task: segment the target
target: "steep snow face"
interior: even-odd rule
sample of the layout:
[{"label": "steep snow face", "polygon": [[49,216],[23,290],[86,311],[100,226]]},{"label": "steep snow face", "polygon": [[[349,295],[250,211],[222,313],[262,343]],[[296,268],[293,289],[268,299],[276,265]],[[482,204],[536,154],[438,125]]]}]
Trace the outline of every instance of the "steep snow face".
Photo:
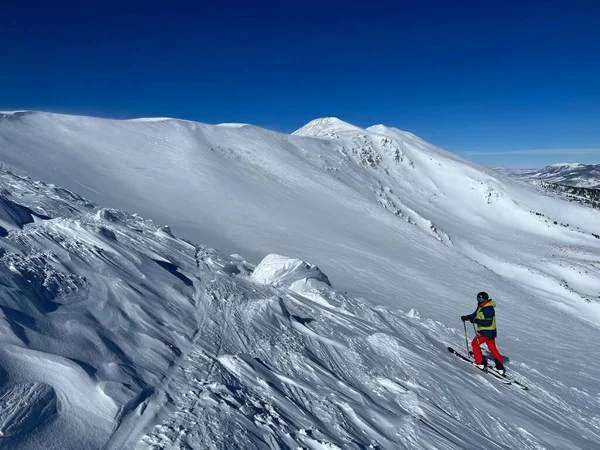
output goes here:
[{"label": "steep snow face", "polygon": [[600,188],[600,164],[594,165],[588,165],[577,163],[560,163],[548,166],[541,169],[531,170],[522,170],[510,172],[512,176],[529,181],[541,181],[577,187],[592,188]]},{"label": "steep snow face", "polygon": [[[552,349],[552,367],[512,352],[504,359],[512,374],[530,387],[528,393],[503,385],[446,352],[447,344],[459,348],[464,337],[462,329],[423,317],[415,308],[407,313],[362,301],[337,290],[315,264],[279,255],[267,255],[256,268],[239,255],[230,256],[183,239],[143,218],[119,210],[99,208],[70,191],[16,175],[4,169],[0,171],[0,196],[11,201],[0,205],[7,216],[16,206],[41,219],[14,225],[0,241],[0,446],[12,449],[81,448],[132,449],[174,448],[249,449],[286,448],[344,449],[467,449],[483,447],[495,450],[593,448],[600,438],[600,388],[592,374],[599,356],[593,345],[586,349],[586,373],[561,381],[562,361],[598,338],[597,328],[548,309],[547,320],[556,325],[546,334],[544,327],[519,334],[519,340],[534,336]],[[414,298],[423,302],[443,302],[416,291]],[[561,335],[560,345],[547,339],[552,335]],[[317,285],[296,284],[314,279]],[[361,276],[360,265],[351,274]],[[488,271],[486,284],[495,278]],[[441,270],[437,278],[449,276]],[[530,353],[540,353],[538,345]]]},{"label": "steep snow face", "polygon": [[298,136],[321,137],[338,137],[348,135],[354,135],[358,133],[364,133],[365,130],[334,117],[328,117],[326,118],[321,118],[313,120],[291,134]]}]

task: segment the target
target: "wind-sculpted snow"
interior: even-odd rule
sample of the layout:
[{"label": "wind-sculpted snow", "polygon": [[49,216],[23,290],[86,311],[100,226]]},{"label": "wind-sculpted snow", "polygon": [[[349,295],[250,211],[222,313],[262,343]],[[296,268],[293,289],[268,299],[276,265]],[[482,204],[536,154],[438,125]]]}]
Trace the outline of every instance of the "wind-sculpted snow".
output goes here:
[{"label": "wind-sculpted snow", "polygon": [[35,383],[29,384],[16,384],[4,389],[0,395],[0,437],[5,442],[10,442],[12,438],[17,438],[19,435],[32,434],[36,428],[43,426],[48,421],[52,420],[57,413],[57,400],[54,389],[45,384]]},{"label": "wind-sculpted snow", "polygon": [[[432,320],[420,321],[414,311],[410,315],[380,307],[374,308],[323,286],[318,290],[319,302],[310,297],[255,284],[254,277],[235,279],[221,275],[209,280],[201,287],[205,301],[199,303],[204,315],[213,319],[204,323],[196,342],[198,348],[187,356],[166,390],[175,401],[158,425],[142,439],[136,448],[229,448],[233,449],[276,448],[448,448],[532,449],[537,448],[592,448],[599,436],[595,398],[579,392],[577,406],[570,402],[571,390],[536,373],[523,363],[512,361],[521,379],[535,389],[529,394],[501,385],[461,363],[445,350],[446,342],[460,343],[461,333]],[[281,261],[280,270],[289,274],[290,260],[268,255],[264,264],[274,269],[274,260]],[[210,259],[210,265],[223,266],[213,255]],[[299,274],[305,274],[305,267],[297,264]],[[583,424],[573,418],[587,416]]]},{"label": "wind-sculpted snow", "polygon": [[[196,448],[441,449],[470,448],[535,449],[595,448],[600,438],[599,328],[600,242],[595,236],[598,212],[536,192],[434,147],[409,133],[378,126],[359,131],[346,128],[335,137],[288,136],[249,126],[212,126],[179,121],[114,121],[34,113],[19,113],[0,116],[0,155],[19,170],[0,169],[0,327],[0,396],[7,406],[0,408],[1,448]],[[446,351],[448,345],[467,351],[459,316],[475,310],[474,293],[488,290],[498,304],[499,347],[510,373],[532,388],[528,393],[511,388],[468,366]],[[199,244],[220,244],[237,254],[229,256]],[[143,215],[172,226],[157,226]],[[75,193],[91,197],[101,208]]]}]

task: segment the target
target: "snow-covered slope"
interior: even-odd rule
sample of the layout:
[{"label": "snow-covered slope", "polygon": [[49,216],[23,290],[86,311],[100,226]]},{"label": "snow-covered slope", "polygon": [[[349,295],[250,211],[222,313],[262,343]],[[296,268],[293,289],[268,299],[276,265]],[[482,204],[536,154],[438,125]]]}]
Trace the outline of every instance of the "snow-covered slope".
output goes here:
[{"label": "snow-covered slope", "polygon": [[547,166],[541,169],[510,171],[511,175],[521,179],[533,181],[540,181],[577,187],[590,188],[600,188],[600,164],[593,165],[576,163],[560,163]]},{"label": "snow-covered slope", "polygon": [[[237,128],[214,126],[174,120],[131,122],[48,114],[30,112],[5,115],[0,121],[0,154],[5,162],[31,175],[82,193],[100,204],[132,211],[170,225],[183,237],[202,240],[218,248],[257,260],[270,251],[318,260],[331,277],[356,294],[374,296],[377,302],[395,305],[422,288],[431,270],[430,260],[454,260],[457,250],[499,271],[515,246],[526,245],[534,270],[560,283],[564,277],[548,272],[545,264],[537,265],[553,242],[576,241],[594,246],[596,214],[535,193],[424,142],[410,134],[379,126],[351,133],[352,126],[340,125],[348,135],[327,139],[285,135],[250,126]],[[478,279],[466,280],[462,267],[442,265],[458,280],[464,280],[460,294],[469,298]],[[347,276],[348,268],[359,262],[366,275],[360,279]],[[430,279],[426,288],[429,294],[444,292],[446,286]],[[587,298],[597,298],[597,279],[580,293]],[[568,229],[552,226],[554,221],[576,225]],[[548,223],[533,212],[542,212],[550,219]],[[338,120],[326,119],[318,123],[340,124]],[[418,278],[406,273],[407,262]],[[323,127],[309,127],[319,136]],[[377,281],[374,293],[368,282]],[[510,245],[497,245],[506,239]]]},{"label": "snow-covered slope", "polygon": [[[504,385],[464,364],[444,350],[447,344],[461,344],[461,330],[421,316],[416,309],[404,312],[368,304],[338,291],[315,264],[270,254],[255,268],[238,255],[231,256],[179,239],[170,230],[119,210],[99,209],[71,192],[1,170],[0,179],[5,212],[21,208],[31,217],[0,238],[1,316],[0,447],[14,449],[79,448],[208,448],[233,449],[302,448],[318,449],[473,448],[507,449],[562,448],[593,448],[600,436],[596,380],[562,382],[522,361],[506,357],[513,373],[532,388],[527,393]],[[579,351],[581,338],[594,332],[584,323],[559,351]]]},{"label": "snow-covered slope", "polygon": [[[0,224],[10,238],[2,238],[8,254],[53,249],[63,260],[29,259],[44,267],[58,264],[64,273],[92,284],[74,303],[52,299],[50,310],[38,298],[41,291],[20,304],[43,305],[32,323],[29,316],[5,328],[4,342],[12,339],[18,347],[82,361],[84,373],[94,373],[105,399],[95,416],[64,407],[74,402],[55,378],[32,377],[30,392],[49,401],[47,430],[20,434],[58,439],[69,428],[79,441],[110,442],[109,447],[156,445],[226,448],[326,447],[355,448],[475,448],[484,435],[490,448],[591,448],[598,439],[600,389],[596,375],[600,354],[593,342],[599,338],[600,242],[596,237],[599,212],[544,195],[426,143],[412,134],[381,126],[360,129],[327,119],[292,136],[249,126],[214,126],[174,120],[122,121],[23,112],[0,117],[0,159],[32,177],[64,186],[106,207],[124,209],[172,226],[175,235],[237,253],[256,264],[270,252],[316,263],[321,268],[271,255],[250,279],[250,265],[176,238],[132,214],[92,210],[85,200],[61,190],[70,200],[56,200],[51,207],[35,209],[30,202],[53,197],[57,188],[12,176],[12,183],[39,186],[39,196],[33,187],[7,188],[12,196]],[[473,295],[484,288],[498,301],[499,348],[510,360],[506,365],[533,387],[529,394],[510,390],[462,366],[444,347],[464,344],[459,316],[474,309]],[[23,366],[18,351],[0,360],[1,367],[16,381]],[[58,320],[58,311],[65,314],[77,338],[68,338],[42,322]],[[98,362],[106,358],[116,360],[117,376]],[[34,437],[13,439],[25,448],[37,445]],[[96,432],[79,436],[73,421],[83,430],[90,421]],[[71,342],[69,353],[45,335]],[[91,382],[84,379],[72,395],[88,391]],[[32,359],[36,374],[47,371],[45,365]],[[28,343],[21,339],[24,321]],[[78,326],[81,315],[91,322]],[[27,193],[14,200],[17,190]]]}]

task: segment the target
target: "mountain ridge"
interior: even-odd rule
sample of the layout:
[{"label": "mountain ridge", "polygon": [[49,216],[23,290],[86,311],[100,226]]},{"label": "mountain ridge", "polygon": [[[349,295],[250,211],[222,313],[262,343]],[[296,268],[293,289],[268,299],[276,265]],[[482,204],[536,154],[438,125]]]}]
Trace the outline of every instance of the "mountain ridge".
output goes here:
[{"label": "mountain ridge", "polygon": [[538,181],[574,187],[596,189],[600,188],[600,164],[562,163],[557,163],[538,169],[533,169],[514,171],[508,171],[515,177],[527,181]]}]

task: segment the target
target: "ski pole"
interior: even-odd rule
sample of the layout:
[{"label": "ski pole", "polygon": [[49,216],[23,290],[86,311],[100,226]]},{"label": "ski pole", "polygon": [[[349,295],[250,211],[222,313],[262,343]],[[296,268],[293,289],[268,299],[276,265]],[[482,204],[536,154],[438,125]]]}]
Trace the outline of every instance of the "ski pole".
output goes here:
[{"label": "ski pole", "polygon": [[469,350],[468,337],[467,333],[466,322],[463,322],[465,335],[465,340],[467,353],[465,354],[469,355]]},{"label": "ski pole", "polygon": [[472,323],[476,337],[477,341],[479,347],[481,348],[481,344],[479,339],[479,335],[476,328],[474,323]]}]

